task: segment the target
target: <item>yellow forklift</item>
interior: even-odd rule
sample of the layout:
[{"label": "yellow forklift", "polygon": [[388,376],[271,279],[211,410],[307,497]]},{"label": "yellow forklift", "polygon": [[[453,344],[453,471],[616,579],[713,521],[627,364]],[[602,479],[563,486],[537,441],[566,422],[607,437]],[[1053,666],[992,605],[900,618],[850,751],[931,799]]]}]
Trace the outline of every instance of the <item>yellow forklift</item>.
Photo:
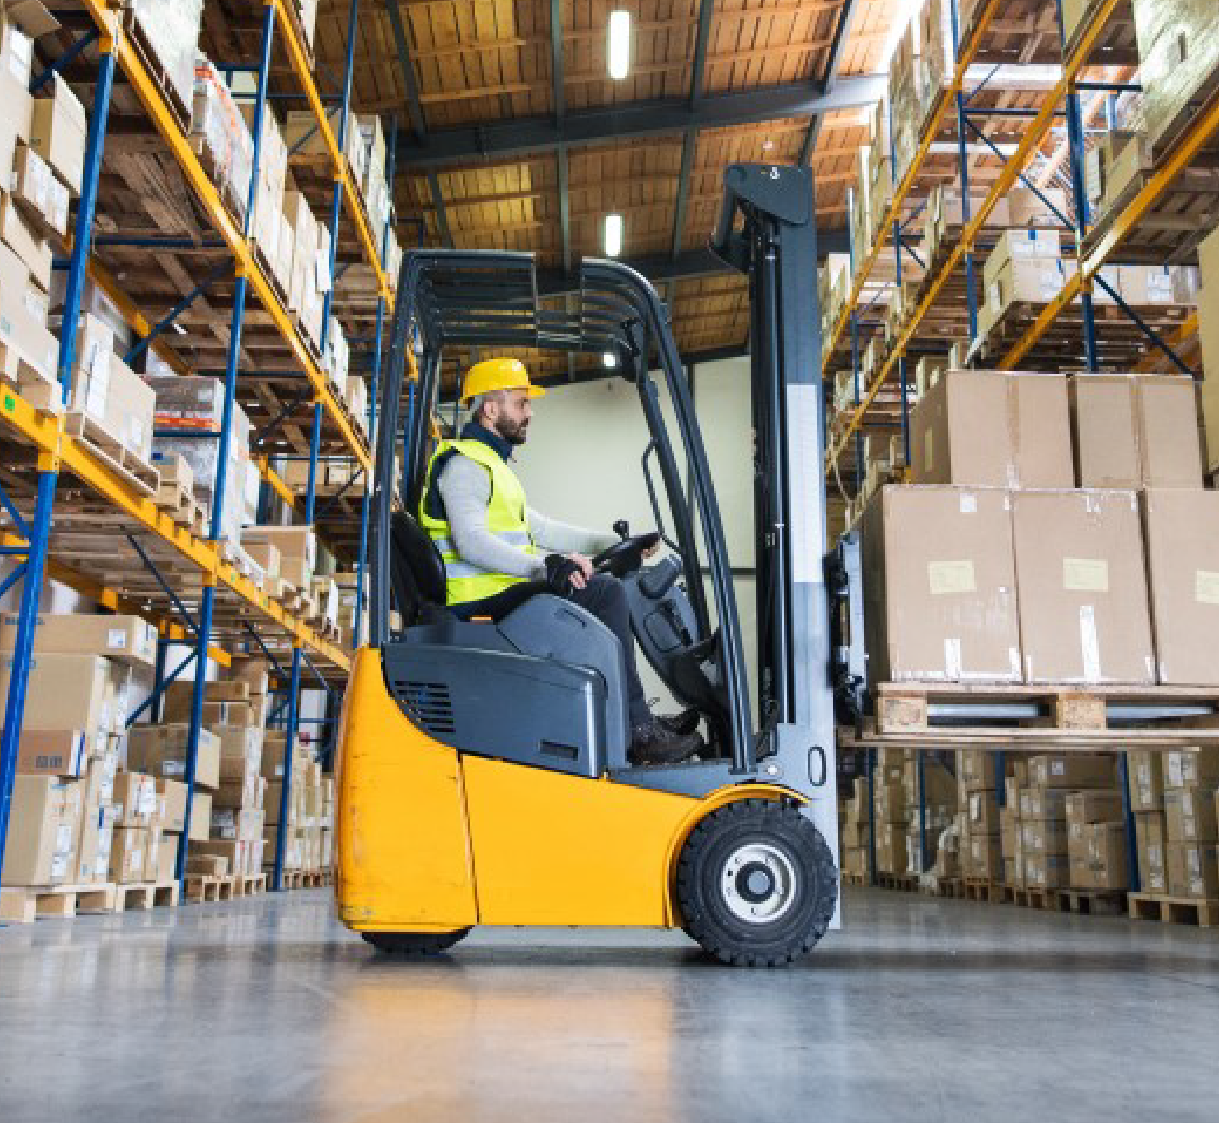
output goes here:
[{"label": "yellow forklift", "polygon": [[[340,724],[336,893],[340,919],[382,952],[442,953],[479,925],[678,926],[716,958],[733,965],[780,966],[810,950],[836,921],[838,894],[833,697],[824,577],[825,505],[814,189],[807,169],[739,164],[729,169],[713,250],[750,279],[753,465],[756,539],[757,699],[750,696],[732,569],[689,384],[660,298],[645,278],[617,261],[586,260],[581,265],[578,307],[546,308],[532,254],[479,251],[415,250],[403,262],[386,374],[381,387],[371,530],[369,644],[356,653]],[[683,765],[630,766],[623,651],[607,627],[541,582],[518,584],[519,597],[494,619],[463,622],[446,609],[444,561],[415,519],[434,434],[444,348],[517,346],[615,357],[615,372],[635,385],[650,437],[640,461],[656,526],[648,535],[614,524],[622,540],[594,561],[625,583],[637,644],[677,700],[697,713],[706,731],[707,751]],[[418,361],[419,383],[403,384],[409,349]],[[658,534],[667,550],[649,562],[643,556]],[[661,409],[661,383],[670,404],[676,441]]]}]

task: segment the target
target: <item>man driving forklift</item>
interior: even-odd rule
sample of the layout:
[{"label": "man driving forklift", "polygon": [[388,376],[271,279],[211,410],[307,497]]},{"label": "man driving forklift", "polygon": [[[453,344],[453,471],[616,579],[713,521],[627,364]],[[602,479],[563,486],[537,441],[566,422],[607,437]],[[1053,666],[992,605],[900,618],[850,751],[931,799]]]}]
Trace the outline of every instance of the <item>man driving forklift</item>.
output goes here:
[{"label": "man driving forklift", "polygon": [[[499,603],[523,582],[545,582],[544,588],[583,607],[608,627],[620,642],[625,664],[631,737],[627,755],[632,765],[673,764],[689,759],[703,747],[694,713],[658,718],[651,713],[639,678],[626,596],[618,577],[594,571],[593,556],[619,543],[619,538],[550,519],[527,506],[524,487],[509,465],[515,448],[526,443],[534,399],[545,395],[542,387],[531,384],[524,363],[512,358],[492,358],[477,363],[467,370],[459,402],[470,407],[471,416],[457,440],[440,442],[428,465],[420,503],[420,523],[436,545],[444,560],[447,604],[458,618],[498,617]],[[653,556],[658,548],[658,535],[643,556]]]}]

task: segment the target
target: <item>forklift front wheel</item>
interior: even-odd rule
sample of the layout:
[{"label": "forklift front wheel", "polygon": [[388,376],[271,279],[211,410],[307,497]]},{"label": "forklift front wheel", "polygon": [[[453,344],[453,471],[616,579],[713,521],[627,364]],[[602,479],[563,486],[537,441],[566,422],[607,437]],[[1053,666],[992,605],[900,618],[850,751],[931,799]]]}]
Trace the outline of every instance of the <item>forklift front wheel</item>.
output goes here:
[{"label": "forklift front wheel", "polygon": [[782,966],[812,949],[828,928],[837,902],[838,882],[831,851],[815,825],[793,805],[762,799],[748,799],[728,804],[704,818],[689,835],[679,857],[676,882],[677,900],[684,931],[720,961],[737,966]]},{"label": "forklift front wheel", "polygon": [[450,932],[429,933],[379,932],[364,932],[361,937],[378,951],[386,954],[404,957],[424,957],[443,953],[460,941],[472,930],[468,927]]}]

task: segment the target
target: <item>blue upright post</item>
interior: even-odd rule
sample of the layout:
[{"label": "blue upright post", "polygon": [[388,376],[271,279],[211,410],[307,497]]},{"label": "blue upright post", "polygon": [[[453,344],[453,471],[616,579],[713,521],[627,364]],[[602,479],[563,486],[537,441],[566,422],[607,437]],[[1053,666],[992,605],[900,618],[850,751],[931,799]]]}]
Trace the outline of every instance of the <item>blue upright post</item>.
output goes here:
[{"label": "blue upright post", "polygon": [[162,721],[163,707],[163,695],[165,684],[165,672],[169,642],[164,635],[158,635],[154,675],[153,699],[151,707],[150,717],[151,723],[158,724]]},{"label": "blue upright post", "polygon": [[[38,608],[47,552],[51,517],[58,472],[57,458],[44,454],[40,457],[34,518],[31,525],[4,717],[4,727],[0,739],[0,862],[2,866],[23,716]],[[92,114],[88,125],[81,193],[77,208],[73,245],[64,297],[58,368],[65,403],[69,398],[75,354],[75,336],[87,263],[91,252],[93,227],[115,67],[112,49],[103,44]]]},{"label": "blue upright post", "polygon": [[1136,828],[1130,793],[1129,760],[1128,752],[1118,752],[1121,790],[1123,805],[1123,815],[1126,828],[1126,839],[1130,889],[1134,892],[1141,892],[1141,879],[1139,870]]},{"label": "blue upright post", "polygon": [[292,767],[294,743],[298,724],[298,709],[301,679],[302,651],[300,645],[294,645],[287,706],[285,748],[280,797],[279,822],[277,827],[273,876],[273,889],[279,892],[282,888],[282,878],[287,837],[288,812],[291,806]]}]

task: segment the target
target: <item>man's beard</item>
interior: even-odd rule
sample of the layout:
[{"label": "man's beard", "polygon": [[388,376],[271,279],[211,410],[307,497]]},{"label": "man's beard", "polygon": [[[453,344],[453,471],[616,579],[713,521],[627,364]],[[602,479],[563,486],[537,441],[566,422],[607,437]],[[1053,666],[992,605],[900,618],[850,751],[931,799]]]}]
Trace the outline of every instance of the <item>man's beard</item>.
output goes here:
[{"label": "man's beard", "polygon": [[501,416],[495,424],[495,431],[503,439],[513,445],[518,446],[522,445],[526,442],[528,421],[515,422]]}]

